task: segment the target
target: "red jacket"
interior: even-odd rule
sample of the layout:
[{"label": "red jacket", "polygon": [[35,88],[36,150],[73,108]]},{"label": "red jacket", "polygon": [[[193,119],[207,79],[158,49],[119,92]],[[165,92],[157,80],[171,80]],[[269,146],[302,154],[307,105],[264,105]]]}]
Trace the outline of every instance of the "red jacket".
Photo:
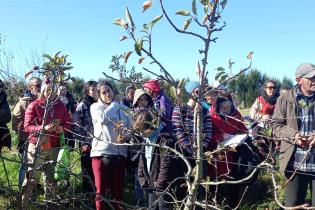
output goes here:
[{"label": "red jacket", "polygon": [[[36,144],[42,125],[45,108],[45,99],[38,99],[29,104],[25,113],[24,126],[25,132],[31,133],[30,134],[28,139],[31,144],[32,143]],[[63,127],[65,132],[70,129],[71,124],[71,120],[70,115],[65,105],[58,99],[57,99],[49,110],[46,121],[46,125],[50,124],[55,119],[59,119],[60,121],[59,125]],[[48,132],[50,133],[44,132],[50,136],[50,147],[59,147],[60,145],[59,134],[55,132]]]},{"label": "red jacket", "polygon": [[[243,122],[245,122],[244,121],[239,111],[235,110],[231,117],[225,119],[220,116],[215,110],[215,106],[214,106],[210,109],[210,113],[212,121],[213,131],[211,144],[209,145],[208,150],[212,151],[213,150],[217,148],[218,143],[223,141],[224,139],[224,134],[229,134],[231,135],[247,133],[248,132],[247,128]],[[215,172],[215,168],[212,166],[209,167],[209,176],[212,177],[216,174],[218,176],[225,174],[228,174],[229,170],[231,170],[233,166],[232,162],[236,161],[234,157],[235,153],[230,151],[226,153],[228,164],[226,164],[226,158],[224,158],[216,163],[217,167],[216,173]]]}]

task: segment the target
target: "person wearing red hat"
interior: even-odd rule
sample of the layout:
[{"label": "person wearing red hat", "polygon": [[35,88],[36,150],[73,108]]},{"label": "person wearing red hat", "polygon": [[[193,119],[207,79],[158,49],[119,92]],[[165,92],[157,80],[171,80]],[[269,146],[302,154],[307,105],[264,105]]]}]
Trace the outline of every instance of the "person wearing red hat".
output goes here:
[{"label": "person wearing red hat", "polygon": [[163,123],[163,131],[167,131],[172,132],[172,123],[171,119],[172,119],[173,106],[171,101],[169,98],[161,88],[159,83],[158,80],[149,80],[143,84],[143,88],[146,93],[150,96],[152,97],[154,104],[154,108],[159,111],[161,115],[161,119]]}]

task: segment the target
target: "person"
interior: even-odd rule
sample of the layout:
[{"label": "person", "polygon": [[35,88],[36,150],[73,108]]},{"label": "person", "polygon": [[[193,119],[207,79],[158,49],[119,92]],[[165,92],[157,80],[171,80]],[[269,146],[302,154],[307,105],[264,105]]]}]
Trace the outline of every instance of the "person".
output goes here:
[{"label": "person", "polygon": [[267,121],[272,117],[277,99],[279,95],[279,93],[277,90],[277,85],[276,81],[272,80],[267,80],[264,84],[264,88],[261,92],[261,96],[257,97],[250,110],[250,116],[252,120],[265,122],[266,121]]},{"label": "person", "polygon": [[154,103],[154,108],[160,112],[162,121],[163,123],[163,131],[173,132],[172,131],[172,118],[173,106],[171,101],[169,98],[161,88],[159,83],[158,80],[149,80],[143,84],[143,88],[146,93],[151,97]]},{"label": "person", "polygon": [[122,104],[126,106],[127,107],[132,108],[132,106],[133,102],[136,89],[135,86],[131,85],[129,87],[128,85],[125,91],[126,93],[125,97],[123,97],[122,102]]},{"label": "person", "polygon": [[3,146],[10,148],[11,148],[11,138],[10,131],[7,126],[7,122],[8,124],[11,120],[11,113],[8,102],[7,101],[7,96],[5,92],[5,88],[3,83],[0,79],[0,154]]},{"label": "person", "polygon": [[[176,177],[177,166],[171,152],[163,148],[146,145],[143,146],[139,161],[138,175],[141,188],[148,191],[148,199],[149,209],[154,210],[162,210],[171,209],[170,201],[165,191],[166,189]],[[171,134],[167,132],[161,133],[162,127],[157,113],[151,109],[152,110],[144,110],[139,113],[136,118],[133,125],[133,130],[144,138],[144,142],[166,146],[174,149],[175,142]],[[159,195],[159,192],[163,192],[165,194]]]},{"label": "person", "polygon": [[[315,125],[314,121],[315,111],[315,65],[310,63],[303,63],[297,67],[295,74],[297,85],[279,97],[270,125],[273,132],[274,138],[282,139],[281,143],[279,156],[280,168],[287,180],[287,183],[285,189],[285,206],[289,207],[298,206],[304,204],[308,185],[311,183],[311,189],[315,189],[315,180],[314,176],[315,172],[315,162],[314,137]],[[312,190],[312,206],[315,207],[315,194]]]},{"label": "person", "polygon": [[[217,97],[215,102],[213,106],[211,107],[210,112],[212,123],[212,130],[213,128],[212,139],[207,150],[212,151],[216,150],[219,144],[225,140],[228,136],[233,135],[242,134],[246,134],[248,131],[241,114],[236,108],[233,103],[232,98],[230,94],[226,92],[221,92]],[[236,162],[236,153],[232,151],[225,151],[222,156],[214,156],[213,163],[209,164],[208,174],[212,180],[230,179],[233,175],[235,164],[231,164]],[[239,202],[239,193],[240,189],[239,185],[229,185],[229,190],[223,195],[228,199],[228,204],[231,208],[235,208]]]},{"label": "person", "polygon": [[97,81],[89,81],[85,83],[83,91],[84,93],[82,101],[78,105],[74,114],[74,120],[75,124],[74,126],[74,130],[77,135],[77,139],[79,140],[79,144],[81,149],[81,158],[82,180],[82,189],[84,193],[93,192],[94,181],[94,177],[92,167],[92,160],[90,156],[91,145],[93,132],[93,127],[90,109],[91,105],[97,102],[98,95],[96,90],[97,86]]},{"label": "person", "polygon": [[[29,133],[28,139],[27,158],[27,164],[29,165],[22,187],[22,207],[27,208],[33,189],[39,181],[41,170],[45,175],[44,185],[45,193],[45,200],[49,200],[54,199],[54,193],[56,189],[56,182],[54,179],[54,171],[59,150],[60,145],[60,141],[59,137],[61,133],[66,132],[70,129],[71,120],[70,115],[65,106],[56,95],[56,90],[53,90],[51,84],[44,84],[41,89],[41,93],[38,99],[30,103],[25,112],[24,125],[24,130]],[[45,106],[48,102],[50,104],[48,114],[46,115],[46,119],[43,119],[45,111]],[[38,154],[37,147],[40,146],[40,151]]]},{"label": "person", "polygon": [[27,158],[27,146],[28,133],[24,132],[23,124],[24,122],[25,113],[26,109],[30,103],[38,98],[40,94],[41,86],[42,82],[40,78],[36,77],[32,77],[29,81],[27,87],[28,90],[20,97],[18,102],[17,103],[14,107],[12,113],[12,129],[17,133],[18,143],[18,150],[21,155],[21,164],[19,172],[19,188],[21,189],[24,178],[27,168],[26,164]]},{"label": "person", "polygon": [[133,102],[132,105],[132,109],[136,112],[138,112],[145,109],[152,108],[153,108],[153,101],[151,97],[141,88],[140,89],[136,89]]},{"label": "person", "polygon": [[204,92],[204,101],[202,103],[203,108],[204,108],[210,111],[210,109],[214,103],[215,101],[215,97],[214,93],[215,91],[212,85],[207,85]]},{"label": "person", "polygon": [[282,85],[280,88],[280,92],[279,90],[280,94],[281,95],[290,90],[291,89],[290,86],[286,85]]},{"label": "person", "polygon": [[[97,92],[99,96],[98,102],[92,104],[90,108],[94,131],[94,135],[92,143],[91,155],[92,159],[92,166],[95,179],[96,195],[96,209],[99,210],[104,209],[105,203],[102,198],[102,196],[111,195],[111,199],[118,201],[123,201],[123,188],[124,178],[127,160],[127,146],[121,145],[120,144],[125,142],[125,128],[130,128],[132,121],[130,115],[127,114],[128,107],[125,106],[114,100],[114,90],[112,85],[107,81],[100,81],[97,86]],[[111,203],[115,210],[123,208],[116,203]]]}]

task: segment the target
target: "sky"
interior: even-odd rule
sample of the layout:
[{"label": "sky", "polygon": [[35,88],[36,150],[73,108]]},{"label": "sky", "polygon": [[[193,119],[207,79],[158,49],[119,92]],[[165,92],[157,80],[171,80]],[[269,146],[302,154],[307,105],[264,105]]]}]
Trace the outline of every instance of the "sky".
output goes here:
[{"label": "sky", "polygon": [[[44,53],[53,54],[61,50],[63,54],[67,54],[74,67],[70,75],[80,77],[86,80],[103,77],[102,72],[118,77],[109,70],[112,55],[122,54],[127,51],[132,51],[134,45],[131,40],[118,41],[122,35],[126,35],[123,29],[112,23],[116,18],[125,16],[125,8],[128,7],[138,30],[146,23],[162,13],[159,6],[159,1],[153,0],[153,7],[142,14],[142,5],[145,0],[0,0],[0,32],[2,39],[2,48],[14,55],[14,68],[22,75],[29,70],[32,65],[32,61],[36,60]],[[227,24],[223,31],[216,33],[214,37],[218,37],[217,42],[210,45],[208,67],[208,81],[213,81],[215,73],[214,69],[220,66],[227,68],[229,59],[235,62],[233,69],[234,74],[247,66],[249,62],[246,58],[249,51],[254,51],[252,67],[272,77],[280,79],[286,76],[294,80],[294,71],[301,62],[309,62],[314,63],[314,55],[315,43],[313,38],[315,33],[314,20],[315,1],[311,0],[276,0],[263,1],[259,0],[229,0],[221,17]],[[161,21],[156,24],[153,30],[153,53],[172,75],[175,78],[189,78],[196,81],[198,78],[195,72],[197,62],[201,57],[197,50],[202,48],[202,42],[196,38],[175,32],[163,16]],[[187,18],[174,15],[176,11],[183,9],[191,10],[191,0],[164,0],[166,9],[169,15],[180,29]],[[133,53],[127,63],[127,68],[134,66],[140,72],[144,66],[158,73],[158,68],[147,59],[139,66],[137,54]],[[192,23],[188,30],[203,34],[203,30]],[[198,7],[198,14],[203,18],[202,8]],[[136,36],[141,36],[138,31]]]}]

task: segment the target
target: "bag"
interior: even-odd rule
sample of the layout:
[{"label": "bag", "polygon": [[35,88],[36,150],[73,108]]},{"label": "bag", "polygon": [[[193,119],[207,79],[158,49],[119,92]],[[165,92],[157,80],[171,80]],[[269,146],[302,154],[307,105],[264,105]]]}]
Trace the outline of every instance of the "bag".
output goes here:
[{"label": "bag", "polygon": [[69,171],[70,165],[70,149],[68,145],[65,145],[65,138],[64,133],[61,133],[60,136],[60,140],[62,148],[59,151],[57,161],[55,168],[54,179],[58,181],[63,180],[68,180],[70,177]]}]

